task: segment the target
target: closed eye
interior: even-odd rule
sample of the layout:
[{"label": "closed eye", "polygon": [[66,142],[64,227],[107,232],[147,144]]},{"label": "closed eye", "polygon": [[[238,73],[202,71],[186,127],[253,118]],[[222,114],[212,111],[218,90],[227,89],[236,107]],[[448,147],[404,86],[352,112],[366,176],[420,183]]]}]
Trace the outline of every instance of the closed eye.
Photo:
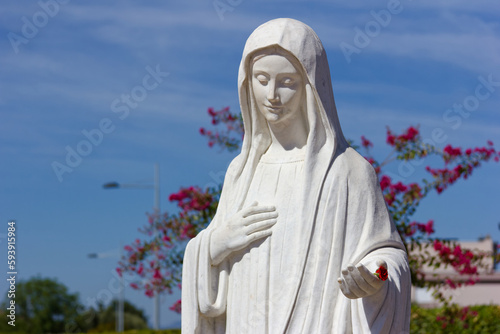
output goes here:
[{"label": "closed eye", "polygon": [[262,74],[257,74],[255,78],[258,80],[261,85],[265,86],[267,85],[269,80],[266,76]]},{"label": "closed eye", "polygon": [[286,77],[282,79],[282,82],[283,86],[288,87],[293,86],[295,84],[295,80],[294,79],[289,77]]}]

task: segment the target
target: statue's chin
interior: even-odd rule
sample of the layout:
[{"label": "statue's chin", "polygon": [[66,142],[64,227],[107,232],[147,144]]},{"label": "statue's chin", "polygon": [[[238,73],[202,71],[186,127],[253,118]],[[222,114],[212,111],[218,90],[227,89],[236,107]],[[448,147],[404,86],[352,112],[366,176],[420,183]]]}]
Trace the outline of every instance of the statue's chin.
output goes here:
[{"label": "statue's chin", "polygon": [[269,123],[275,123],[280,121],[281,117],[280,113],[275,112],[271,111],[264,107],[263,110],[261,108],[261,112],[265,118]]}]

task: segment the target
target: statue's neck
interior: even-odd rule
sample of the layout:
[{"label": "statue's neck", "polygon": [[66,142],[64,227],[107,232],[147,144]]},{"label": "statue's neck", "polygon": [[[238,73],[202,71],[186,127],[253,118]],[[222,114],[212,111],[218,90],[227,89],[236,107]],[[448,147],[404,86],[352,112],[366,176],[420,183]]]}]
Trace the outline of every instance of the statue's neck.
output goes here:
[{"label": "statue's neck", "polygon": [[269,127],[272,141],[267,153],[271,155],[281,155],[279,156],[294,154],[305,150],[307,139],[307,122],[304,122],[301,117],[299,117],[276,123],[269,123]]}]

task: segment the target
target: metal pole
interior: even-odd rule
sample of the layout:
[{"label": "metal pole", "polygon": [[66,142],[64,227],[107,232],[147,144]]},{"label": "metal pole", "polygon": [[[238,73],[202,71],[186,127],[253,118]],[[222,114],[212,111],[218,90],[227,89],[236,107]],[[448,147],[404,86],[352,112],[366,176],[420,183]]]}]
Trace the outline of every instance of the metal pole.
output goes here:
[{"label": "metal pole", "polygon": [[[154,167],[154,190],[155,194],[154,199],[154,205],[155,213],[159,215],[160,213],[160,187],[159,164],[155,162]],[[159,330],[160,314],[160,307],[159,290],[155,291],[154,304],[154,329]]]},{"label": "metal pole", "polygon": [[160,209],[160,182],[159,165],[160,164],[156,163],[154,165],[154,187],[155,193],[154,204],[154,208],[159,211]]},{"label": "metal pole", "polygon": [[[121,275],[120,284],[120,294],[118,306],[118,328],[117,332],[122,333],[120,332],[124,332],[124,294],[125,288],[123,274]],[[123,247],[121,243],[120,244],[120,258],[124,257],[123,256]]]},{"label": "metal pole", "polygon": [[[160,215],[160,187],[159,164],[155,162],[154,167],[154,209],[156,214]],[[124,288],[123,275],[121,281],[122,289],[122,293],[120,293],[120,300],[118,305],[116,331],[119,332],[119,326],[121,326],[121,331],[125,330],[124,329],[123,322],[123,312]],[[155,291],[155,295],[153,303],[154,309],[154,329],[159,329],[160,315],[160,303],[159,294],[158,290]],[[110,182],[103,185],[104,189],[119,188],[151,188],[151,185],[120,184],[116,182]],[[121,253],[123,250],[121,246],[120,251]],[[119,317],[121,317],[121,323]]]},{"label": "metal pole", "polygon": [[115,331],[118,332],[119,332],[119,303],[116,303],[115,306]]},{"label": "metal pole", "polygon": [[[125,287],[123,274],[120,279],[120,288],[118,300],[115,306],[115,332],[124,332],[124,305]],[[87,256],[92,259],[104,258],[109,257],[114,254],[110,252],[105,253],[89,253]],[[123,247],[120,241],[119,253],[120,258],[124,257],[123,256]],[[28,305],[29,307],[29,300]]]}]

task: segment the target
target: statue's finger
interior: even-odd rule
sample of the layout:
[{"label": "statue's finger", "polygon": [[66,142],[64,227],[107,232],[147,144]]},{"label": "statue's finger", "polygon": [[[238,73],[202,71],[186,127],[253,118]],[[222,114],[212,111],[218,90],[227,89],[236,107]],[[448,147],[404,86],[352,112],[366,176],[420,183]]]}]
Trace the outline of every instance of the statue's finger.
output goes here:
[{"label": "statue's finger", "polygon": [[278,213],[275,211],[271,211],[273,212],[262,212],[257,214],[249,215],[248,217],[244,218],[244,225],[246,226],[263,221],[270,219],[275,219],[278,217]]},{"label": "statue's finger", "polygon": [[381,266],[387,269],[387,264],[385,260],[379,259],[376,261],[377,267],[381,267]]},{"label": "statue's finger", "polygon": [[269,219],[252,224],[248,225],[245,227],[246,231],[246,234],[249,235],[260,231],[269,229],[270,228],[276,224],[277,220],[278,219],[273,218]]},{"label": "statue's finger", "polygon": [[345,275],[344,273],[343,277],[344,281],[349,290],[354,296],[354,298],[358,298],[363,296],[365,295],[364,291],[360,288],[356,282],[353,277],[353,273],[347,270],[349,274]]},{"label": "statue's finger", "polygon": [[276,212],[276,207],[274,206],[251,206],[242,210],[242,217],[244,218],[252,216],[257,214],[269,212]]},{"label": "statue's finger", "polygon": [[353,264],[349,264],[347,268],[351,276],[361,290],[366,294],[371,294],[375,292],[375,289],[369,284],[366,281],[361,275],[357,267],[356,268]]},{"label": "statue's finger", "polygon": [[269,236],[272,234],[272,230],[268,229],[268,230],[261,231],[248,235],[246,241],[247,239],[247,245],[251,244],[253,242],[258,240]]},{"label": "statue's finger", "polygon": [[343,278],[338,278],[338,282],[340,286],[340,288],[342,292],[347,298],[351,299],[355,299],[357,298],[350,290],[348,286]]},{"label": "statue's finger", "polygon": [[339,285],[340,288],[343,294],[346,294],[345,287],[343,279],[339,277],[337,281],[338,281]]},{"label": "statue's finger", "polygon": [[364,293],[364,295],[370,295],[376,292],[378,290],[366,281],[366,280],[361,274],[358,268],[357,267],[351,272],[351,276],[354,280],[358,286]]},{"label": "statue's finger", "polygon": [[384,281],[381,280],[377,277],[369,270],[363,264],[359,264],[357,267],[359,272],[361,275],[366,281],[369,284],[377,290],[383,285]]}]

